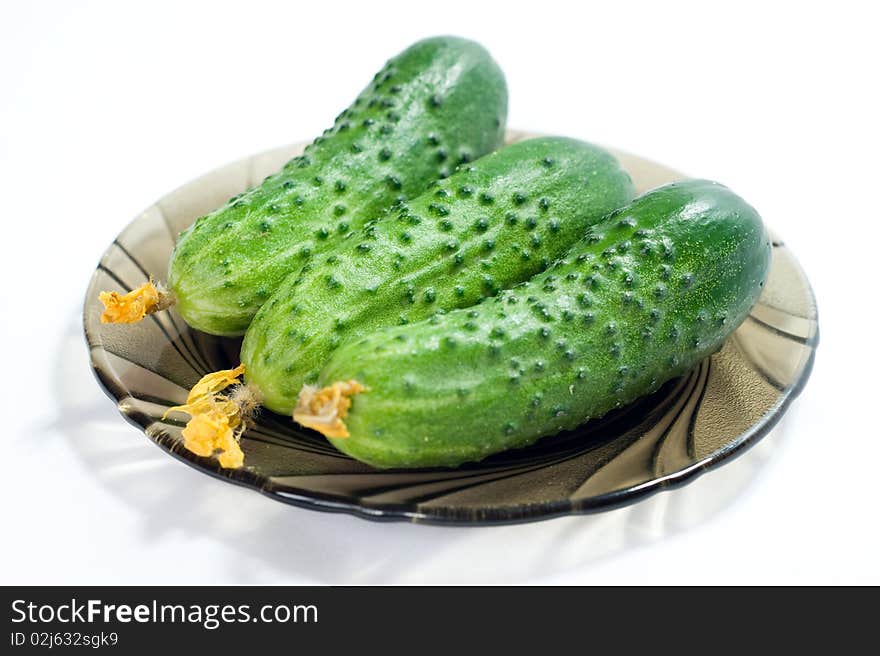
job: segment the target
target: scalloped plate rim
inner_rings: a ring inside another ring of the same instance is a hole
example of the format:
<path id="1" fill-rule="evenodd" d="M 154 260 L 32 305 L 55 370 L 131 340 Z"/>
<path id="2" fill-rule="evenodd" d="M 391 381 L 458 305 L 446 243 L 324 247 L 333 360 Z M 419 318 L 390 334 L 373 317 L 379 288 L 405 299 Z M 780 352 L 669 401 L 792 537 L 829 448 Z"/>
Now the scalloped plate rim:
<path id="1" fill-rule="evenodd" d="M 137 420 L 142 413 L 127 413 L 119 406 L 126 398 L 135 398 L 128 394 L 117 395 L 113 390 L 118 383 L 95 362 L 94 349 L 104 349 L 100 339 L 93 345 L 90 341 L 85 313 L 90 302 L 87 294 L 83 308 L 83 333 L 89 353 L 91 369 L 102 391 L 116 403 L 118 411 L 126 421 L 140 430 L 158 447 L 189 466 L 214 478 L 254 490 L 274 500 L 297 507 L 329 513 L 344 513 L 375 522 L 406 522 L 444 526 L 489 526 L 527 523 L 574 515 L 588 515 L 628 506 L 663 491 L 676 489 L 690 483 L 701 475 L 738 457 L 769 434 L 804 388 L 812 373 L 819 336 L 818 310 L 812 320 L 815 324 L 815 333 L 807 343 L 811 350 L 797 380 L 762 417 L 734 440 L 699 460 L 675 472 L 635 485 L 577 500 L 563 499 L 542 502 L 499 505 L 480 511 L 477 519 L 472 511 L 449 512 L 441 510 L 433 512 L 418 508 L 419 502 L 368 506 L 320 492 L 303 490 L 275 482 L 270 477 L 245 468 L 234 470 L 222 469 L 214 459 L 201 457 L 181 449 L 172 448 L 161 436 L 148 430 L 155 420 L 146 414 L 144 421 Z M 302 145 L 296 143 L 267 149 L 212 169 L 166 193 L 165 198 L 203 178 L 239 162 Z M 116 240 L 142 218 L 145 212 L 159 203 L 161 199 L 133 217 L 117 236 Z M 637 158 L 668 170 L 666 166 L 626 151 L 607 147 L 615 153 Z M 528 131 L 509 129 L 508 133 L 520 138 L 541 135 Z M 817 300 L 805 273 L 800 269 L 814 308 Z M 88 289 L 100 269 L 96 269 L 89 281 Z"/>

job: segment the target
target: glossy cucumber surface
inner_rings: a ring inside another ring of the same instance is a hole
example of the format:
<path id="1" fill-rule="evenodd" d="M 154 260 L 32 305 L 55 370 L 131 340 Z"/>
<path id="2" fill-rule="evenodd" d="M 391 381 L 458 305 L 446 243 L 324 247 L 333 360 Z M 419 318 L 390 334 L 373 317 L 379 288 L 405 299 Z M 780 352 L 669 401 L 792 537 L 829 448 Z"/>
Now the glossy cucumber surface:
<path id="1" fill-rule="evenodd" d="M 228 336 L 242 335 L 256 312 L 289 272 L 300 268 L 309 258 L 325 251 L 339 238 L 360 228 L 399 200 L 420 194 L 435 178 L 448 175 L 458 164 L 478 158 L 502 144 L 507 110 L 507 93 L 503 74 L 488 53 L 476 43 L 453 37 L 437 37 L 418 42 L 387 63 L 349 108 L 338 116 L 333 127 L 274 175 L 199 220 L 180 235 L 169 266 L 169 285 L 176 298 L 177 309 L 190 326 L 212 334 Z"/>
<path id="2" fill-rule="evenodd" d="M 350 437 L 330 440 L 339 450 L 376 467 L 454 466 L 512 448 L 527 445 L 544 436 L 574 427 L 657 389 L 663 382 L 680 375 L 717 349 L 745 318 L 759 296 L 769 268 L 770 243 L 762 221 L 754 209 L 727 188 L 713 182 L 694 180 L 667 185 L 645 194 L 591 229 L 564 259 L 526 283 L 468 309 L 458 310 L 414 324 L 377 330 L 338 349 L 320 373 L 318 386 L 354 380 L 367 389 L 353 396 L 345 421 Z"/>
<path id="3" fill-rule="evenodd" d="M 318 373 L 338 345 L 377 327 L 420 321 L 436 313 L 470 305 L 530 278 L 563 255 L 591 224 L 633 199 L 633 183 L 614 157 L 599 147 L 567 138 L 547 137 L 527 140 L 504 147 L 464 167 L 423 194 L 343 241 L 338 247 L 316 258 L 299 274 L 289 277 L 257 314 L 246 335 L 241 352 L 248 382 L 258 387 L 268 408 L 287 415 L 294 408 L 302 385 L 316 380 Z"/>

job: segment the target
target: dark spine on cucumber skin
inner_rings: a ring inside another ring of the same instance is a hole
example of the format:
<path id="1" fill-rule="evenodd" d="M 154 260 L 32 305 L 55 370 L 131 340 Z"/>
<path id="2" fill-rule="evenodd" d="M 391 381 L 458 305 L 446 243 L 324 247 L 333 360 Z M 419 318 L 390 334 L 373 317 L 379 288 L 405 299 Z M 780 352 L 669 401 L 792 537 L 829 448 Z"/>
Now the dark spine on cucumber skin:
<path id="1" fill-rule="evenodd" d="M 248 381 L 259 386 L 269 409 L 289 414 L 304 383 L 311 383 L 336 346 L 378 326 L 411 323 L 457 307 L 466 307 L 530 277 L 560 257 L 590 224 L 631 200 L 634 190 L 628 175 L 611 155 L 595 146 L 564 138 L 548 137 L 515 143 L 468 165 L 417 198 L 401 206 L 389 216 L 370 224 L 287 280 L 259 312 L 248 331 L 241 351 Z"/>
<path id="2" fill-rule="evenodd" d="M 453 311 L 432 321 L 377 331 L 338 350 L 321 373 L 319 385 L 353 378 L 370 390 L 354 398 L 346 423 L 352 437 L 331 441 L 344 452 L 377 467 L 453 466 L 510 448 L 524 446 L 545 435 L 572 428 L 657 389 L 664 382 L 682 374 L 717 349 L 746 316 L 759 295 L 769 267 L 770 244 L 759 215 L 726 187 L 706 181 L 688 181 L 663 187 L 640 198 L 596 226 L 564 259 L 527 283 L 469 309 Z"/>
<path id="3" fill-rule="evenodd" d="M 178 310 L 193 327 L 220 335 L 242 334 L 255 313 L 286 275 L 398 201 L 420 193 L 434 178 L 447 175 L 457 166 L 494 149 L 503 141 L 507 102 L 503 75 L 486 51 L 475 43 L 450 37 L 422 40 L 388 63 L 350 106 L 336 118 L 334 125 L 282 169 L 197 222 L 180 236 L 171 260 L 169 280 L 178 300 Z"/>

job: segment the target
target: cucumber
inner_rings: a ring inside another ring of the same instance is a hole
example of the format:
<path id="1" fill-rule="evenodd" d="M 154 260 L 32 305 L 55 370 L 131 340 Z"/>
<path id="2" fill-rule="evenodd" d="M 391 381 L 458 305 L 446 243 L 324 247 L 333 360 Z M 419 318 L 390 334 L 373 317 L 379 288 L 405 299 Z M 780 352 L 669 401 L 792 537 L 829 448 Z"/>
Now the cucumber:
<path id="1" fill-rule="evenodd" d="M 308 258 L 329 248 L 337 239 L 357 229 L 397 201 L 421 193 L 432 180 L 448 175 L 458 164 L 478 158 L 502 144 L 507 108 L 507 94 L 503 74 L 487 52 L 476 43 L 453 37 L 435 37 L 418 42 L 387 63 L 351 106 L 338 116 L 333 127 L 315 140 L 304 152 L 258 186 L 230 200 L 225 206 L 197 220 L 194 225 L 180 234 L 170 262 L 169 284 L 181 316 L 194 328 L 217 335 L 232 336 L 243 334 L 255 313 L 289 272 L 299 269 Z"/>
<path id="2" fill-rule="evenodd" d="M 715 182 L 696 180 L 671 184 L 647 193 L 601 222 L 557 264 L 526 283 L 474 307 L 450 312 L 431 321 L 379 330 L 337 349 L 318 377 L 323 390 L 305 389 L 294 417 L 317 428 L 342 422 L 348 437 L 330 440 L 338 449 L 375 467 L 456 466 L 506 449 L 528 445 L 543 436 L 574 427 L 657 389 L 663 382 L 680 375 L 717 349 L 745 318 L 758 297 L 769 269 L 770 243 L 759 215 L 737 195 Z"/>
<path id="3" fill-rule="evenodd" d="M 379 326 L 418 321 L 438 312 L 471 305 L 531 277 L 567 251 L 589 225 L 631 200 L 635 191 L 628 175 L 610 154 L 598 147 L 571 139 L 549 137 L 527 140 L 507 146 L 459 170 L 410 203 L 402 204 L 393 214 L 373 223 L 286 280 L 258 313 L 246 334 L 241 353 L 247 382 L 260 390 L 265 407 L 289 415 L 304 383 L 312 382 L 337 345 Z"/>

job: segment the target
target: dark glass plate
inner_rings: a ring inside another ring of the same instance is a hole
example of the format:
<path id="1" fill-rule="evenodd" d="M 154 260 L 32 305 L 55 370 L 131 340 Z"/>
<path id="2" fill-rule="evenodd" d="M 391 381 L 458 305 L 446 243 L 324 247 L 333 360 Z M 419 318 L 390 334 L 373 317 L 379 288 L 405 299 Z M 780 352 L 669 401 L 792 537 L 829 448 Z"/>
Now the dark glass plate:
<path id="1" fill-rule="evenodd" d="M 218 169 L 174 191 L 135 218 L 105 252 L 90 283 L 84 306 L 84 326 L 95 374 L 124 417 L 166 451 L 203 472 L 254 489 L 280 501 L 319 510 L 350 513 L 373 520 L 405 520 L 443 524 L 486 524 L 513 523 L 608 509 L 690 481 L 700 473 L 729 460 L 768 433 L 804 385 L 810 372 L 818 339 L 816 304 L 808 281 L 791 252 L 774 236 L 771 272 L 765 290 L 748 319 L 718 351 L 683 378 L 669 382 L 656 393 L 577 430 L 542 439 L 532 447 L 506 452 L 458 469 L 378 471 L 342 455 L 316 433 L 297 426 L 288 418 L 263 411 L 241 440 L 247 463 L 241 470 L 222 470 L 214 459 L 197 456 L 182 448 L 180 422 L 160 419 L 167 408 L 184 402 L 189 388 L 205 373 L 237 365 L 240 340 L 217 338 L 191 330 L 172 309 L 132 326 L 101 325 L 98 292 L 105 289 L 130 290 L 150 276 L 164 281 L 175 236 L 198 217 L 261 180 L 303 149 L 301 144 L 269 151 Z M 683 177 L 670 169 L 625 153 L 616 153 L 641 191 Z M 510 132 L 510 142 L 527 135 Z"/>

